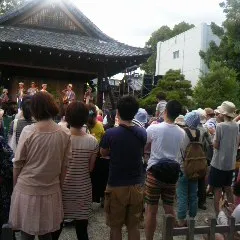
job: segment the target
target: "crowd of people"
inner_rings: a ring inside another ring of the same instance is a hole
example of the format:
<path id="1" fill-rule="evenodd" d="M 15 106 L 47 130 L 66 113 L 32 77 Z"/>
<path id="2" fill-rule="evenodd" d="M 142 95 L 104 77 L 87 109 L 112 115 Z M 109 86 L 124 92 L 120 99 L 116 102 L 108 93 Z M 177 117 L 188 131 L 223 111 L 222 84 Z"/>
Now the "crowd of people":
<path id="1" fill-rule="evenodd" d="M 110 228 L 110 240 L 122 240 L 122 227 L 126 224 L 129 240 L 140 240 L 139 226 L 145 217 L 144 226 L 147 240 L 153 240 L 157 224 L 157 216 L 160 198 L 162 200 L 164 213 L 173 215 L 176 220 L 175 227 L 186 227 L 188 219 L 195 219 L 199 209 L 206 210 L 206 197 L 212 193 L 215 212 L 219 224 L 227 224 L 228 217 L 232 215 L 240 222 L 240 197 L 240 175 L 238 171 L 240 127 L 235 105 L 231 102 L 225 101 L 216 109 L 207 108 L 188 111 L 176 100 L 167 101 L 164 93 L 159 94 L 155 117 L 149 117 L 145 109 L 140 108 L 137 100 L 132 96 L 124 96 L 118 101 L 117 109 L 104 113 L 90 101 L 88 93 L 88 104 L 74 100 L 69 102 L 61 121 L 57 124 L 54 120 L 59 111 L 53 97 L 44 91 L 22 98 L 21 111 L 9 127 L 8 144 L 0 137 L 0 151 L 5 157 L 1 159 L 0 191 L 6 191 L 5 208 L 0 208 L 5 217 L 1 219 L 1 224 L 8 222 L 14 230 L 21 232 L 21 240 L 32 240 L 37 235 L 40 240 L 56 240 L 60 237 L 66 218 L 74 222 L 78 240 L 88 240 L 88 223 L 92 208 L 92 202 L 97 202 L 104 208 L 107 224 Z M 225 235 L 215 235 L 219 239 L 224 239 Z M 226 199 L 220 205 L 221 199 Z M 13 187 L 8 185 L 12 181 Z"/>

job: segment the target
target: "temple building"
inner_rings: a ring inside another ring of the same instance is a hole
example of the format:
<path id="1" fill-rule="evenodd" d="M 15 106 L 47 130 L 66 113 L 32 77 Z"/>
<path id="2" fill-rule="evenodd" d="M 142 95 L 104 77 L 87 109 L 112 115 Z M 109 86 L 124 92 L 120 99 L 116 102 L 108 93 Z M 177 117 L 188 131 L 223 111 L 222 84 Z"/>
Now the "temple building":
<path id="1" fill-rule="evenodd" d="M 28 88 L 33 80 L 40 89 L 43 83 L 47 83 L 49 91 L 58 99 L 61 100 L 61 93 L 68 83 L 72 83 L 78 99 L 83 100 L 84 90 L 84 84 L 91 79 L 98 78 L 98 104 L 102 105 L 101 98 L 101 94 L 103 90 L 103 79 L 114 75 L 133 65 L 138 65 L 146 61 L 150 55 L 149 49 L 132 47 L 115 40 L 105 34 L 93 23 L 72 3 L 68 0 L 51 1 L 47 0 L 33 0 L 0 17 L 0 85 L 9 89 L 10 95 L 13 101 L 16 100 L 16 94 L 19 82 L 24 82 L 26 88 Z"/>

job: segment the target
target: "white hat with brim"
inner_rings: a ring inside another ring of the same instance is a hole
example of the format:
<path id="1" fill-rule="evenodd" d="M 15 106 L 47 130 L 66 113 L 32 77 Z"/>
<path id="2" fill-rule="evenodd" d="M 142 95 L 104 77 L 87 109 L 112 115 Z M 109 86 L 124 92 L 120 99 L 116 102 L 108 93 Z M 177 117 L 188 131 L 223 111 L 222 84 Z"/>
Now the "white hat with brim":
<path id="1" fill-rule="evenodd" d="M 68 85 L 71 89 L 73 86 L 72 84 L 68 84 Z"/>
<path id="2" fill-rule="evenodd" d="M 22 82 L 20 82 L 19 85 L 24 85 L 24 83 Z"/>
<path id="3" fill-rule="evenodd" d="M 233 118 L 236 116 L 235 110 L 236 112 L 236 107 L 232 102 L 226 101 L 224 102 L 223 102 L 221 106 L 219 108 L 219 110 L 218 108 L 220 114 Z"/>
<path id="4" fill-rule="evenodd" d="M 4 110 L 2 109 L 0 109 L 0 117 L 2 118 L 4 114 Z"/>
<path id="5" fill-rule="evenodd" d="M 219 112 L 220 106 L 218 106 L 217 109 L 214 110 L 215 114 L 220 114 L 220 110 Z"/>
<path id="6" fill-rule="evenodd" d="M 199 108 L 196 110 L 193 111 L 196 112 L 199 114 L 200 118 L 201 125 L 202 124 L 206 123 L 206 111 L 204 109 L 200 108 Z"/>
<path id="7" fill-rule="evenodd" d="M 179 125 L 180 126 L 185 126 L 185 122 L 184 117 L 183 115 L 179 115 L 175 120 L 175 124 Z"/>

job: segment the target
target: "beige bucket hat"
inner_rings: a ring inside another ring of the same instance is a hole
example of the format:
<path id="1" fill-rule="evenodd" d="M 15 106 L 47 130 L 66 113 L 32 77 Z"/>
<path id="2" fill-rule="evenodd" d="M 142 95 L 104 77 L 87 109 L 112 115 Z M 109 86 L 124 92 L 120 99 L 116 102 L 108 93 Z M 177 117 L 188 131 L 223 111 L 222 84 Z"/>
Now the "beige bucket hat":
<path id="1" fill-rule="evenodd" d="M 185 126 L 185 122 L 184 117 L 183 115 L 180 115 L 176 118 L 175 123 L 176 124 L 181 126 Z"/>
<path id="2" fill-rule="evenodd" d="M 219 110 L 220 114 L 222 114 L 229 117 L 234 118 L 236 116 L 235 111 L 236 111 L 236 107 L 232 102 L 226 101 L 222 103 L 218 110 Z"/>

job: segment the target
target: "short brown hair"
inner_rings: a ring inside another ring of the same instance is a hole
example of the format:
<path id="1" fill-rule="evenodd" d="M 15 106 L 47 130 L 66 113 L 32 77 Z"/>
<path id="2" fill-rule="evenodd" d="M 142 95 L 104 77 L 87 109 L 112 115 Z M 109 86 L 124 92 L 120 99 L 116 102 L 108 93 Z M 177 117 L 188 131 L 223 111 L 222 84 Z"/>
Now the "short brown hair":
<path id="1" fill-rule="evenodd" d="M 87 106 L 85 103 L 78 101 L 73 101 L 75 102 L 70 103 L 68 107 L 67 107 L 65 119 L 70 126 L 76 128 L 80 128 L 87 122 L 89 113 Z"/>
<path id="2" fill-rule="evenodd" d="M 31 111 L 34 118 L 38 121 L 50 119 L 54 117 L 58 114 L 59 110 L 57 105 L 54 99 L 51 94 L 43 92 L 38 92 L 32 97 L 31 106 Z"/>

